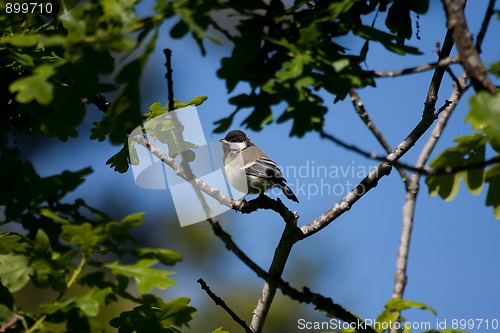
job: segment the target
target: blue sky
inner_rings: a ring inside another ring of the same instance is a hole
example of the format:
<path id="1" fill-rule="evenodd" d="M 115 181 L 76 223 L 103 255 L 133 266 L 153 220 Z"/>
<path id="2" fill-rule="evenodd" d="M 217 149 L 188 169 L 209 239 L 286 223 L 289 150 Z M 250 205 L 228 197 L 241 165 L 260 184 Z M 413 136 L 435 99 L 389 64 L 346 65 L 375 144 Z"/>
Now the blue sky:
<path id="1" fill-rule="evenodd" d="M 500 319 L 500 269 L 498 262 L 500 251 L 500 221 L 494 220 L 492 208 L 485 206 L 485 189 L 477 196 L 471 195 L 462 184 L 457 197 L 449 202 L 430 197 L 422 180 L 418 198 L 408 268 L 408 283 L 404 298 L 426 303 L 438 311 L 437 317 L 426 311 L 412 310 L 404 314 L 409 321 L 467 319 Z M 314 291 L 322 293 L 364 318 L 373 318 L 382 311 L 386 301 L 391 298 L 405 195 L 404 187 L 395 169 L 390 176 L 382 179 L 378 186 L 327 228 L 295 246 L 283 277 L 299 289 L 305 282 Z M 147 232 L 153 241 L 160 242 L 162 237 L 158 230 L 176 235 L 186 232 L 173 218 L 161 218 L 174 213 L 172 200 L 168 191 L 140 189 L 135 185 L 130 171 L 126 174 L 116 174 L 104 162 L 117 151 L 117 147 L 88 140 L 88 124 L 80 128 L 80 137 L 65 144 L 56 144 L 35 155 L 36 167 L 45 176 L 67 169 L 74 170 L 91 164 L 95 172 L 74 195 L 101 209 L 126 202 L 129 212 L 146 211 Z M 142 83 L 144 113 L 153 102 L 167 102 L 163 48 L 173 49 L 174 86 L 175 97 L 183 102 L 199 95 L 208 95 L 208 100 L 198 108 L 206 139 L 213 143 L 225 135 L 212 133 L 214 122 L 234 111 L 226 100 L 247 88 L 239 85 L 235 92 L 228 96 L 224 83 L 215 74 L 222 57 L 230 54 L 229 43 L 222 47 L 206 42 L 208 54 L 202 57 L 196 44 L 189 36 L 179 41 L 170 39 L 168 31 L 175 20 L 163 26 L 156 50 L 150 59 Z M 393 147 L 401 142 L 420 119 L 432 70 L 412 76 L 378 79 L 376 88 L 368 88 L 358 91 L 370 115 Z M 254 142 L 280 165 L 298 168 L 305 165 L 323 166 L 349 172 L 367 170 L 378 163 L 345 150 L 311 133 L 300 139 L 287 137 L 292 123 L 270 125 L 258 133 L 248 132 Z M 262 267 L 268 267 L 284 226 L 283 222 L 272 212 L 260 212 L 244 215 L 231 211 L 221 215 L 222 224 L 244 251 Z M 440 2 L 431 1 L 430 14 L 420 16 L 420 40 L 412 39 L 409 44 L 417 47 L 425 54 L 419 57 L 394 55 L 371 43 L 367 69 L 382 70 L 398 69 L 435 61 L 436 42 L 442 42 L 446 30 L 443 10 Z M 325 104 L 329 109 L 324 127 L 326 131 L 362 149 L 379 153 L 383 151 L 354 111 L 349 99 L 333 105 L 333 97 L 324 95 Z M 262 282 L 229 252 L 224 252 L 212 266 L 225 272 L 224 277 L 211 280 L 213 289 L 224 288 L 225 284 L 261 286 Z M 299 225 L 307 224 L 328 209 L 346 193 L 346 189 L 334 195 L 297 193 L 300 205 L 282 198 L 290 209 L 299 211 Z M 207 304 L 207 298 L 194 283 L 198 277 L 211 274 L 206 265 L 199 269 L 182 265 L 176 268 L 179 272 L 178 285 L 171 293 L 192 297 L 194 307 Z M 470 89 L 462 99 L 433 153 L 433 157 L 446 148 L 452 146 L 454 137 L 471 133 L 470 124 L 463 124 L 471 93 Z M 499 59 L 500 47 L 496 40 L 500 25 L 498 20 L 493 19 L 484 43 L 482 58 L 487 64 Z M 468 3 L 467 14 L 471 31 L 478 32 L 487 5 L 486 1 Z M 341 189 L 362 179 L 358 175 L 354 177 L 329 177 L 322 183 Z M 314 188 L 321 185 L 322 178 L 312 176 L 295 178 L 284 173 L 290 185 L 298 183 Z M 429 134 L 425 134 L 417 144 L 402 160 L 413 165 Z M 441 106 L 451 93 L 451 81 L 447 75 L 441 88 L 437 105 Z M 340 44 L 358 52 L 362 44 L 345 39 Z M 235 119 L 232 129 L 242 129 L 238 126 L 250 110 L 243 110 Z M 325 318 L 310 307 L 305 319 Z M 101 118 L 99 112 L 89 112 L 85 123 Z M 210 234 L 209 241 L 221 246 L 220 241 Z M 454 65 L 455 75 L 461 75 L 460 67 Z M 197 225 L 185 228 L 204 228 Z M 194 248 L 198 244 L 184 244 Z"/>

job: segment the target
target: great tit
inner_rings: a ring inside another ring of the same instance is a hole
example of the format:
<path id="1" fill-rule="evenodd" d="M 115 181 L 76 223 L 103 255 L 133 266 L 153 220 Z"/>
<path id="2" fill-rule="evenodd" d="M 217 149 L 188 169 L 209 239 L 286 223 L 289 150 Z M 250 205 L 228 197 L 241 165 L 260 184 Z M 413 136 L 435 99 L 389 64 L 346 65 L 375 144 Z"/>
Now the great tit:
<path id="1" fill-rule="evenodd" d="M 286 185 L 286 181 L 281 172 L 274 161 L 269 158 L 262 150 L 258 148 L 248 136 L 243 132 L 239 130 L 235 130 L 228 132 L 224 139 L 219 140 L 223 145 L 223 162 L 226 174 L 231 185 L 240 191 L 249 194 L 260 194 L 273 187 L 279 187 L 287 198 L 298 203 L 299 202 L 297 198 L 290 188 Z M 244 181 L 246 175 L 246 185 Z"/>

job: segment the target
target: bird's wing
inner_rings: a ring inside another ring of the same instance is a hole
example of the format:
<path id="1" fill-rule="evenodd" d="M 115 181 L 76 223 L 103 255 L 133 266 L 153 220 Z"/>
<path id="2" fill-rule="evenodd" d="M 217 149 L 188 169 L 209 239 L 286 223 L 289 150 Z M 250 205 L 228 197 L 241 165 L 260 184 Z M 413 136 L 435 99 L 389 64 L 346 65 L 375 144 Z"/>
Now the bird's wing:
<path id="1" fill-rule="evenodd" d="M 247 175 L 263 178 L 269 179 L 275 183 L 281 183 L 286 181 L 283 176 L 281 172 L 274 161 L 269 158 L 265 153 L 262 153 L 262 157 L 256 161 L 251 162 L 247 161 L 244 161 L 245 165 L 244 166 Z M 254 148 L 255 149 L 259 149 L 256 147 L 250 147 L 246 149 Z"/>

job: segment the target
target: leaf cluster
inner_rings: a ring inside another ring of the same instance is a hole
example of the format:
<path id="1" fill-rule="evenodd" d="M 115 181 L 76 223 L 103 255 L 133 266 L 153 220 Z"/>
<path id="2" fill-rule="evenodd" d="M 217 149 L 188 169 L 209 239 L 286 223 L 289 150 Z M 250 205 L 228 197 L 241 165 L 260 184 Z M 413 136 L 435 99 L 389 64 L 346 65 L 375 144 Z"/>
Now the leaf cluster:
<path id="1" fill-rule="evenodd" d="M 25 192 L 23 200 L 33 203 L 20 210 L 15 195 L 2 197 L 1 204 L 6 206 L 6 218 L 1 224 L 20 223 L 27 233 L 0 233 L 0 292 L 3 296 L 0 308 L 1 326 L 16 318 L 20 318 L 19 323 L 11 326 L 9 332 L 23 331 L 35 325 L 48 329 L 50 323 L 65 323 L 67 331 L 84 327 L 87 332 L 101 332 L 102 326 L 92 318 L 98 315 L 101 309 L 111 303 L 124 299 L 137 303 L 137 308 L 121 314 L 111 324 L 125 331 L 146 321 L 166 332 L 178 332 L 180 327 L 185 326 L 195 313 L 195 309 L 187 305 L 190 300 L 181 298 L 165 303 L 159 298 L 148 293 L 155 288 L 164 289 L 176 284 L 170 276 L 174 272 L 162 269 L 159 265 L 173 265 L 182 259 L 178 253 L 169 249 L 138 248 L 132 231 L 143 223 L 143 213 L 132 214 L 119 221 L 114 220 L 102 212 L 89 207 L 81 198 L 70 204 L 64 204 L 50 191 L 35 191 L 47 187 L 61 188 L 60 195 L 66 194 L 83 181 L 90 170 L 86 169 L 76 172 L 65 171 L 63 175 L 68 181 L 68 185 L 58 176 L 42 178 L 36 174 L 27 176 L 37 177 L 38 181 L 30 185 L 32 191 Z M 39 288 L 50 288 L 55 292 L 53 301 L 39 305 L 42 315 L 28 313 L 16 305 L 12 294 L 25 288 L 29 283 Z M 130 291 L 130 280 L 133 280 L 141 296 L 135 296 Z M 35 324 L 43 317 L 43 324 Z M 74 284 L 81 287 L 75 291 Z M 13 202 L 5 201 L 6 197 Z M 71 288 L 71 296 L 67 295 Z"/>
<path id="2" fill-rule="evenodd" d="M 451 200 L 457 195 L 462 179 L 470 193 L 477 195 L 482 191 L 484 185 L 488 184 L 486 199 L 486 206 L 493 206 L 495 218 L 500 219 L 500 174 L 500 164 L 495 164 L 491 166 L 486 165 L 487 147 L 491 147 L 496 154 L 495 157 L 500 156 L 500 107 L 500 94 L 492 95 L 487 92 L 479 92 L 470 99 L 470 109 L 464 121 L 472 123 L 472 129 L 477 131 L 472 134 L 456 138 L 456 146 L 446 149 L 441 153 L 430 163 L 430 167 L 437 169 L 463 166 L 465 170 L 454 173 L 433 175 L 426 178 L 426 183 L 432 196 L 438 195 L 446 200 Z"/>
<path id="3" fill-rule="evenodd" d="M 388 1 L 315 1 L 313 8 L 306 6 L 307 1 L 296 1 L 294 5 L 287 7 L 281 0 L 273 0 L 269 2 L 259 1 L 181 1 L 173 5 L 175 11 L 183 13 L 179 22 L 171 31 L 172 37 L 183 37 L 190 29 L 197 38 L 204 36 L 200 22 L 205 22 L 211 11 L 228 9 L 240 18 L 237 27 L 238 35 L 229 37 L 234 46 L 231 56 L 224 58 L 217 73 L 219 77 L 225 80 L 228 92 L 232 92 L 239 83 L 245 83 L 250 91 L 234 96 L 228 101 L 237 107 L 232 114 L 216 122 L 215 132 L 224 132 L 230 127 L 236 114 L 242 109 L 252 109 L 250 114 L 241 124 L 253 130 L 259 130 L 273 121 L 281 122 L 292 121 L 291 135 L 302 136 L 308 131 L 322 129 L 327 108 L 318 91 L 323 90 L 335 96 L 335 102 L 344 99 L 351 88 L 375 85 L 373 73 L 363 69 L 362 64 L 366 59 L 370 41 L 379 43 L 396 54 L 419 53 L 416 48 L 404 45 L 404 41 L 412 36 L 410 12 L 423 13 L 427 11 L 428 1 L 418 2 L 395 1 L 390 5 L 386 22 L 389 32 L 378 29 L 365 23 L 366 19 L 388 9 Z M 359 51 L 346 50 L 338 40 L 347 36 L 354 36 L 365 41 L 363 49 Z M 205 18 L 194 23 L 189 18 L 195 16 Z M 280 115 L 276 115 L 277 106 L 285 108 Z M 403 13 L 406 20 L 401 19 Z"/>
<path id="4" fill-rule="evenodd" d="M 76 189 L 92 171 L 89 167 L 42 178 L 31 163 L 23 158 L 15 139 L 19 135 L 55 137 L 62 141 L 78 136 L 77 127 L 83 120 L 89 104 L 95 104 L 104 112 L 102 120 L 94 123 L 91 139 L 103 140 L 107 138 L 113 143 L 125 143 L 129 131 L 142 123 L 139 81 L 149 54 L 154 50 L 158 26 L 166 16 L 174 14 L 163 10 L 141 19 L 136 12 L 137 0 L 117 1 L 90 0 L 78 4 L 67 13 L 61 7 L 53 16 L 7 15 L 4 7 L 0 7 L 0 65 L 2 72 L 0 79 L 0 141 L 1 145 L 0 168 L 0 204 L 2 211 L 0 225 L 10 231 L 0 233 L 0 327 L 7 332 L 55 331 L 63 325 L 65 331 L 103 332 L 104 328 L 95 318 L 108 304 L 124 300 L 135 303 L 136 307 L 117 316 L 111 324 L 121 331 L 131 331 L 145 322 L 163 332 L 177 332 L 191 320 L 197 310 L 188 305 L 189 300 L 183 297 L 166 302 L 149 293 L 155 288 L 163 289 L 175 285 L 171 272 L 163 267 L 173 265 L 182 259 L 179 253 L 166 249 L 140 248 L 132 234 L 143 222 L 143 213 L 132 214 L 120 220 L 115 220 L 80 199 L 70 202 L 65 200 L 68 194 Z M 32 286 L 54 292 L 34 313 L 22 308 L 16 301 L 16 293 Z M 111 105 L 99 103 L 103 95 L 114 91 L 115 100 Z M 105 83 L 103 77 L 116 74 L 116 84 Z"/>

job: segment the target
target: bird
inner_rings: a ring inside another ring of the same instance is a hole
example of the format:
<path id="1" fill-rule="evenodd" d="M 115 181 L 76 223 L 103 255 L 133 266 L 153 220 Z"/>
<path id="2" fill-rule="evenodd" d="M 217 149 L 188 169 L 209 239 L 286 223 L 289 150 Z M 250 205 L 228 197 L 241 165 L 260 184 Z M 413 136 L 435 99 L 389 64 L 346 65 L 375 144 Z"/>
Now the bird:
<path id="1" fill-rule="evenodd" d="M 241 192 L 246 192 L 246 194 L 263 194 L 265 191 L 274 187 L 278 187 L 288 199 L 298 203 L 299 201 L 293 192 L 286 183 L 282 173 L 274 161 L 270 159 L 268 155 L 255 145 L 251 139 L 242 131 L 238 130 L 233 130 L 228 132 L 224 139 L 219 140 L 223 145 L 223 162 L 225 171 L 228 179 L 232 186 Z"/>

